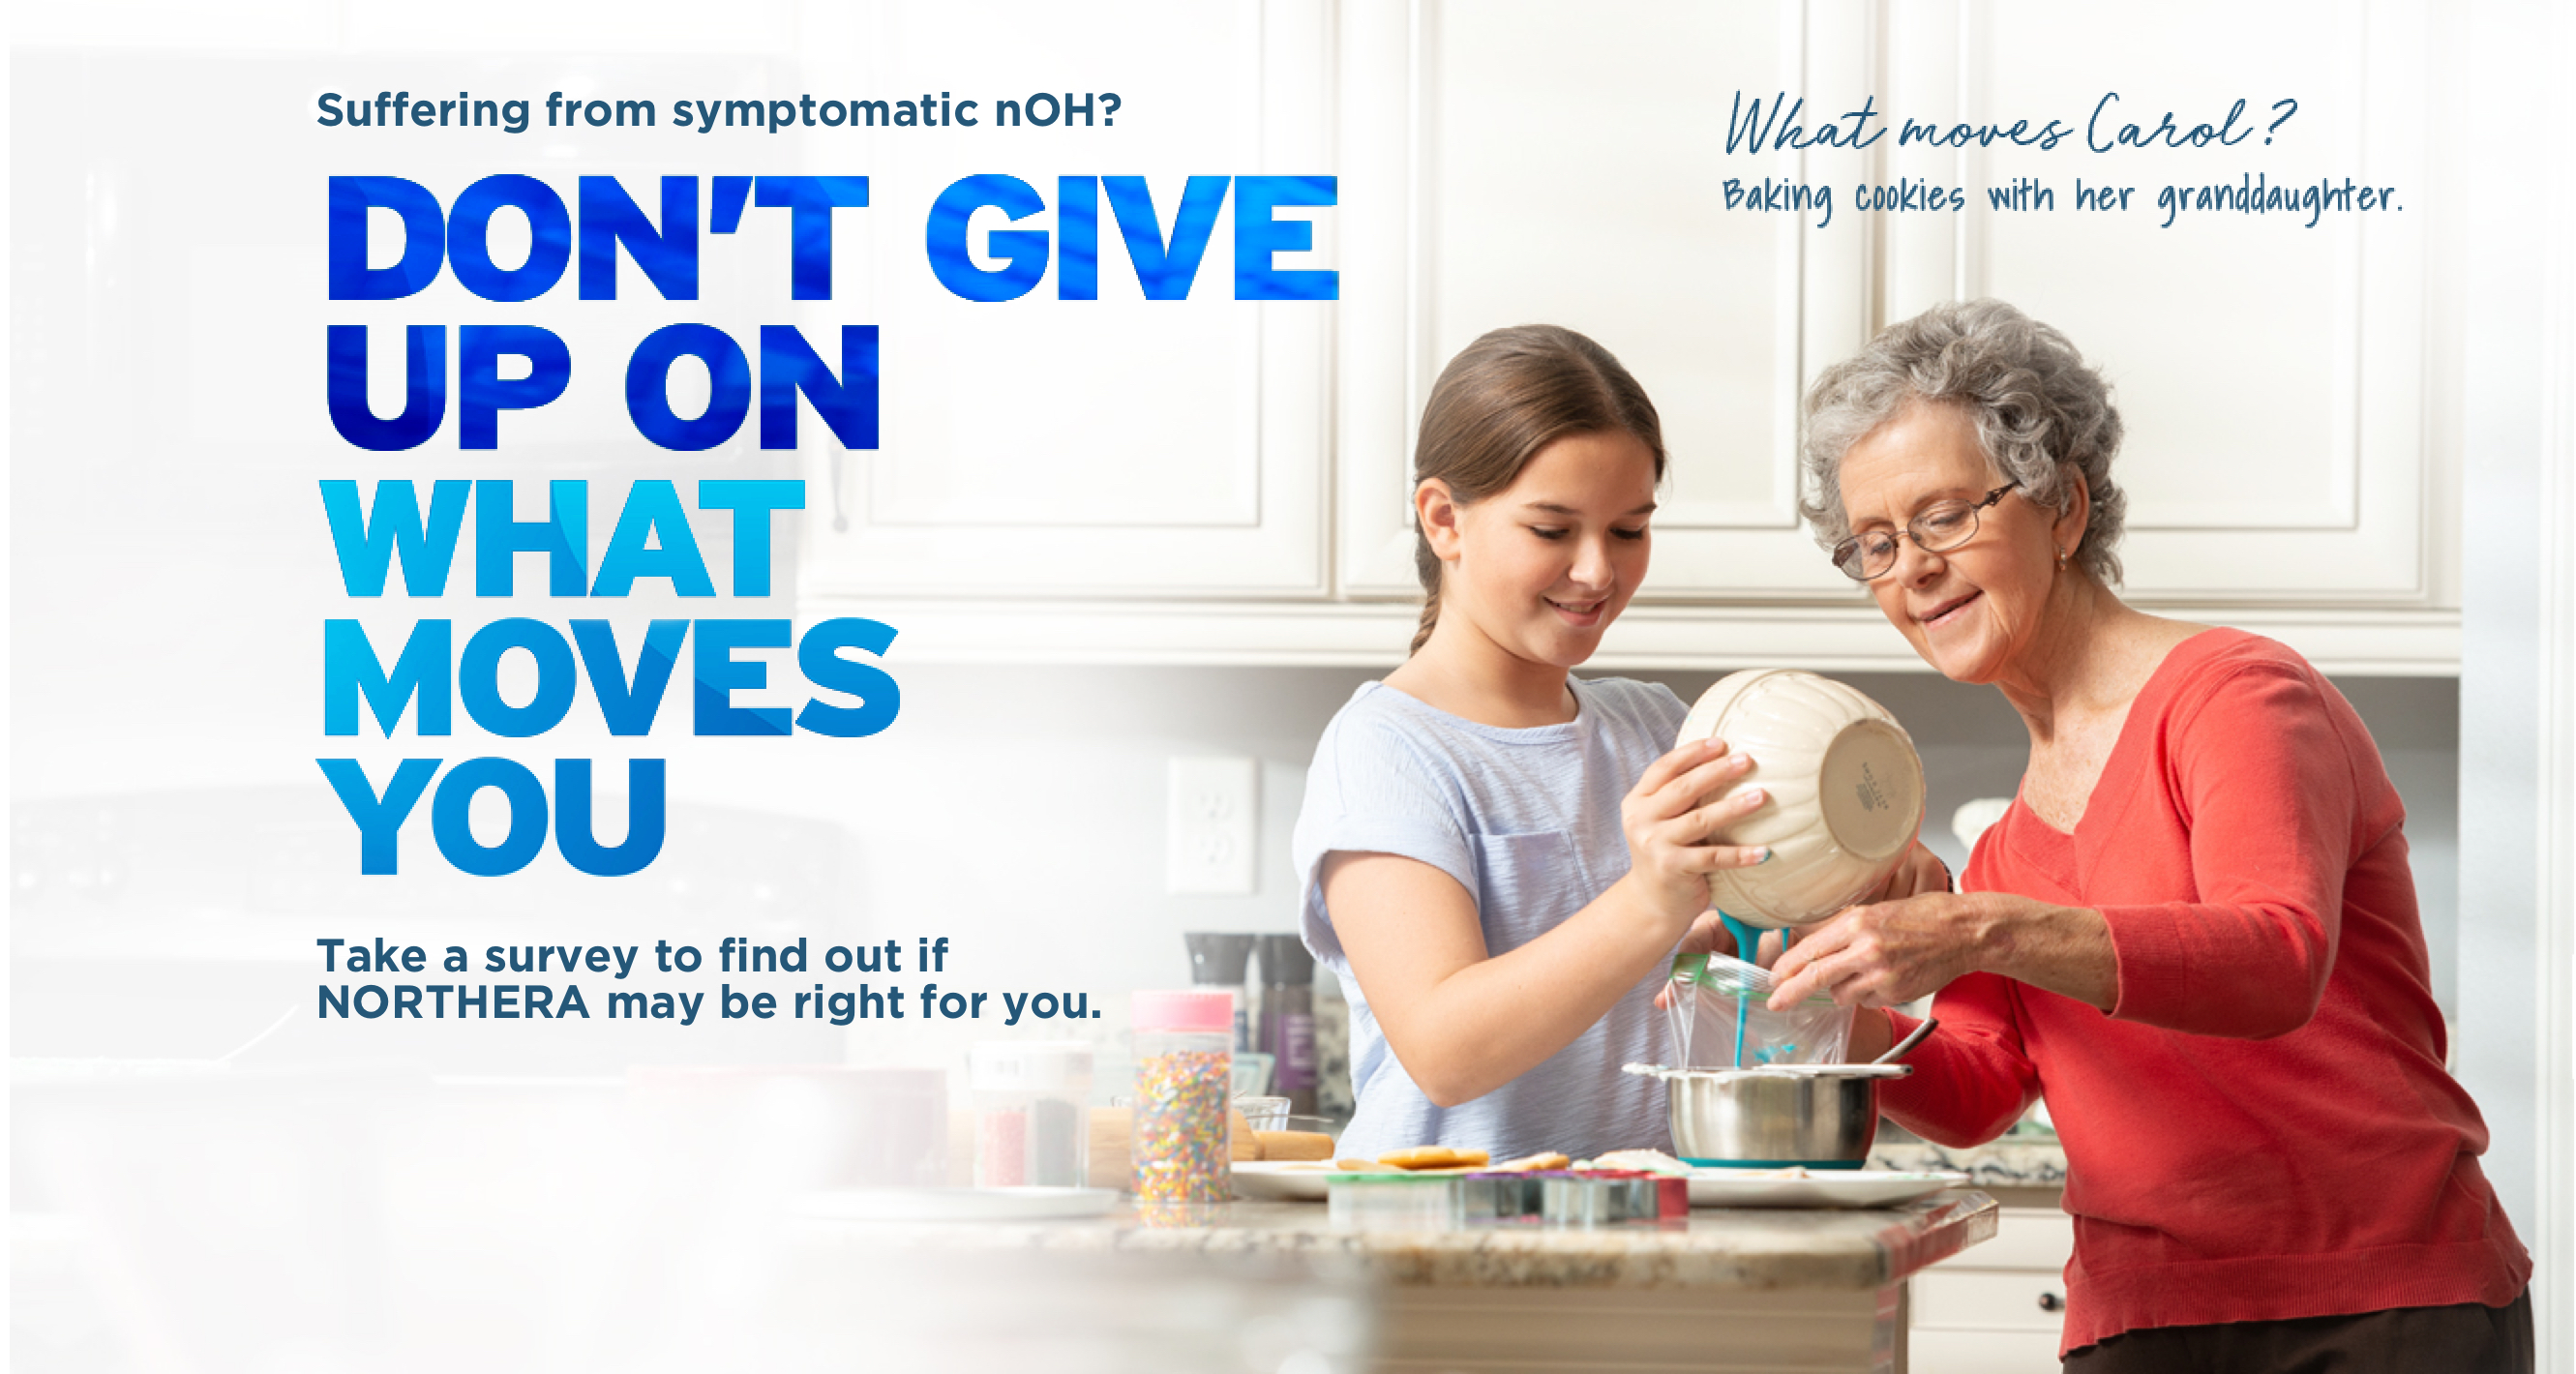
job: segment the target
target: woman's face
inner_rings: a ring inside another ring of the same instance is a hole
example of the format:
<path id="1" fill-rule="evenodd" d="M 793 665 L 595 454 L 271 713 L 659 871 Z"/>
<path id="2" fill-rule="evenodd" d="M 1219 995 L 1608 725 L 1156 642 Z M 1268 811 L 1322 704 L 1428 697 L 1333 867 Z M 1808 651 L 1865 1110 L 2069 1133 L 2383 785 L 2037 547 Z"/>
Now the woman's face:
<path id="1" fill-rule="evenodd" d="M 1646 573 L 1650 543 L 1647 523 L 1656 503 L 1652 452 L 1634 435 L 1621 431 L 1568 435 L 1539 450 L 1505 491 L 1469 506 L 1455 506 L 1440 483 L 1430 482 L 1420 513 L 1444 568 L 1441 616 L 1460 615 L 1502 650 L 1527 661 L 1570 669 L 1591 657 L 1608 625 L 1622 612 Z"/>
<path id="2" fill-rule="evenodd" d="M 2027 501 L 2018 489 L 1979 513 L 1978 531 L 1964 544 L 1940 553 L 1925 553 L 1911 538 L 1900 538 L 1894 568 L 1867 584 L 1883 612 L 1926 661 L 1953 680 L 1985 684 L 2010 674 L 2034 640 L 2059 572 L 2058 552 L 2080 540 L 2085 504 L 2078 498 L 2063 519 Z M 1947 499 L 1978 501 L 2005 482 L 1987 461 L 1968 415 L 1953 405 L 1912 403 L 1846 453 L 1839 484 L 1853 533 L 1901 531 L 1925 506 Z"/>

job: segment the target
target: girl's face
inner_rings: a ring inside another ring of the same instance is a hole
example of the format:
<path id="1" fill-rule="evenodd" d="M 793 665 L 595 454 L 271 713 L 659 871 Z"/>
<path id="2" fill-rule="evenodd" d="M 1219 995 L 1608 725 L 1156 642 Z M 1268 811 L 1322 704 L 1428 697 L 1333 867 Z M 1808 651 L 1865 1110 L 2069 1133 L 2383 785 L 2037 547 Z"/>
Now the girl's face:
<path id="1" fill-rule="evenodd" d="M 1605 630 L 1624 609 L 1646 573 L 1649 550 L 1648 520 L 1656 506 L 1653 452 L 1632 433 L 1617 431 L 1569 435 L 1539 450 L 1505 491 L 1469 506 L 1458 506 L 1438 479 L 1424 482 L 1416 510 L 1444 567 L 1440 619 L 1458 616 L 1489 642 L 1523 661 L 1570 669 L 1592 656 Z"/>
<path id="2" fill-rule="evenodd" d="M 2058 571 L 2057 553 L 2080 542 L 2088 510 L 2080 485 L 2067 515 L 2057 517 L 2014 492 L 1979 513 L 1978 531 L 1967 542 L 1941 553 L 1927 553 L 1909 539 L 1900 539 L 1894 568 L 1867 584 L 1882 611 L 1928 663 L 1956 682 L 1987 683 L 2013 675 L 2040 634 Z M 1914 403 L 1851 448 L 1841 464 L 1840 489 L 1853 532 L 1902 530 L 1925 506 L 1944 500 L 1978 501 L 2004 481 L 1987 461 L 1969 416 L 1953 405 Z"/>

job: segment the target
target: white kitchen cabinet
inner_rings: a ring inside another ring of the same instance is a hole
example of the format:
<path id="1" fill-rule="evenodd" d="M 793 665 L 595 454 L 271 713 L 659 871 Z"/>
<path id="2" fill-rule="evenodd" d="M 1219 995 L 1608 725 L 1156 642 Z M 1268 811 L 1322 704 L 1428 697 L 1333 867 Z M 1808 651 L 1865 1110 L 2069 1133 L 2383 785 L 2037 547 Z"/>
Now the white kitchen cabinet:
<path id="1" fill-rule="evenodd" d="M 1953 109 L 1970 126 L 2061 118 L 2077 131 L 2059 147 L 1886 148 L 1893 176 L 1969 188 L 1966 214 L 1889 216 L 1884 259 L 1886 316 L 1894 321 L 1943 300 L 1997 296 L 2064 330 L 2114 381 L 2128 433 L 2114 470 L 2129 495 L 2125 590 L 2137 601 L 2229 605 L 2298 602 L 2406 607 L 2458 604 L 2442 527 L 2457 483 L 2428 419 L 2427 231 L 2441 198 L 2428 158 L 2435 55 L 2431 8 L 2415 0 L 2302 0 L 2274 5 L 2182 0 L 2142 23 L 2136 14 L 2023 0 L 1947 0 L 1889 7 L 1887 100 L 1891 111 Z M 2241 186 L 2252 176 L 2273 187 L 2396 188 L 2395 210 L 2245 215 L 2155 208 L 2167 187 Z M 2091 149 L 2127 124 L 2222 125 L 2241 100 L 2232 146 Z M 2029 180 L 2054 195 L 2051 211 L 1992 211 L 1984 192 Z M 2077 197 L 2109 189 L 2114 209 L 2084 208 Z"/>
<path id="2" fill-rule="evenodd" d="M 1331 303 L 1237 303 L 1232 276 L 1236 194 L 1229 190 L 1186 300 L 1146 300 L 1106 195 L 1097 198 L 1097 300 L 1059 300 L 1060 259 L 1028 293 L 1008 301 L 966 301 L 942 286 L 926 262 L 924 227 L 939 192 L 966 175 L 1014 175 L 1047 203 L 1016 223 L 995 207 L 969 219 L 970 244 L 999 229 L 1037 230 L 1057 244 L 1059 176 L 1145 176 L 1162 236 L 1170 237 L 1188 177 L 1330 173 L 1330 6 L 1323 0 L 1129 4 L 1118 23 L 1065 6 L 1019 6 L 1006 14 L 924 3 L 889 3 L 843 18 L 816 61 L 856 89 L 907 89 L 973 72 L 984 125 L 972 131 L 864 130 L 831 140 L 816 171 L 868 170 L 872 201 L 842 239 L 861 280 L 818 319 L 875 321 L 881 331 L 881 446 L 845 454 L 808 445 L 814 507 L 804 522 L 802 593 L 821 600 L 996 596 L 1020 605 L 1078 596 L 1315 598 L 1327 592 L 1325 494 Z M 1097 126 L 995 127 L 997 96 L 1064 92 L 1068 81 L 1119 94 L 1116 111 L 1095 100 Z M 1279 269 L 1332 267 L 1333 210 L 1286 207 L 1276 217 L 1315 224 L 1315 251 L 1278 255 Z M 836 466 L 842 529 L 830 509 Z M 973 248 L 984 269 L 1000 260 Z"/>
<path id="3" fill-rule="evenodd" d="M 2002 1209 L 1996 1238 L 1910 1280 L 1910 1374 L 2053 1374 L 2060 1366 L 2058 1352 L 2064 1305 L 2063 1269 L 2072 1252 L 2072 1219 L 2055 1207 L 2007 1206 Z"/>
<path id="4" fill-rule="evenodd" d="M 1862 216 L 1762 213 L 1727 207 L 1727 183 L 1852 181 L 1867 157 L 1842 149 L 1730 154 L 1727 136 L 1738 93 L 1769 105 L 1780 92 L 1806 93 L 1809 122 L 1858 102 L 1869 89 L 1867 13 L 1858 7 L 1655 0 L 1571 9 L 1538 1 L 1418 4 L 1345 7 L 1342 18 L 1346 281 L 1402 283 L 1345 300 L 1340 333 L 1337 532 L 1342 590 L 1364 596 L 1417 596 L 1409 500 L 1413 434 L 1426 394 L 1446 360 L 1489 328 L 1543 321 L 1581 330 L 1618 355 L 1656 400 L 1671 463 L 1644 600 L 1726 597 L 1850 598 L 1851 588 L 1824 560 L 1796 518 L 1799 390 L 1817 367 L 1858 347 L 1869 331 L 1869 233 Z"/>

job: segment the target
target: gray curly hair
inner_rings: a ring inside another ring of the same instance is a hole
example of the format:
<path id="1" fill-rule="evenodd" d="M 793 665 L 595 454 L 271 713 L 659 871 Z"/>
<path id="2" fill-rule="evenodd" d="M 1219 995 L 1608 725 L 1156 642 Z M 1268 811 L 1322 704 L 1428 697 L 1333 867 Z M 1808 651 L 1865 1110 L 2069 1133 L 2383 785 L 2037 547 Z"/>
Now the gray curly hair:
<path id="1" fill-rule="evenodd" d="M 1799 505 L 1828 550 L 1852 533 L 1839 488 L 1839 467 L 1847 452 L 1913 401 L 1954 404 L 1970 417 L 1987 460 L 2029 500 L 2062 515 L 2073 493 L 2066 466 L 2081 473 L 2091 493 L 2091 518 L 2073 558 L 2099 582 L 2119 583 L 2122 569 L 2115 550 L 2123 531 L 2126 499 L 2108 471 L 2124 432 L 2108 383 L 2062 332 L 1996 299 L 1941 304 L 1883 330 L 1854 357 L 1828 368 L 1805 395 L 1802 464 L 1808 488 Z"/>

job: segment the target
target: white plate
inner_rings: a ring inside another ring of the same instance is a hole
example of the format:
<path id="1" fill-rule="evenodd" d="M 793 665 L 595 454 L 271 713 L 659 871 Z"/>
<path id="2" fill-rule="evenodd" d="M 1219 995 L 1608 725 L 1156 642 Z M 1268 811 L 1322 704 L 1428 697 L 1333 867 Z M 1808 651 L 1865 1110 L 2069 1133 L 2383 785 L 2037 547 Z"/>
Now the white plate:
<path id="1" fill-rule="evenodd" d="M 1966 1174 L 1951 1172 L 1906 1172 L 1879 1170 L 1816 1170 L 1798 1178 L 1778 1171 L 1704 1168 L 1694 1170 L 1689 1181 L 1690 1201 L 1696 1207 L 1763 1208 L 1860 1208 L 1893 1206 L 1969 1182 Z"/>
<path id="2" fill-rule="evenodd" d="M 1234 1186 L 1239 1196 L 1259 1200 L 1323 1202 L 1327 1199 L 1327 1176 L 1341 1171 L 1333 1160 L 1294 1162 L 1238 1162 L 1233 1165 Z"/>
<path id="3" fill-rule="evenodd" d="M 1038 1220 L 1092 1217 L 1106 1214 L 1115 1205 L 1118 1193 L 1110 1189 L 1059 1187 L 1016 1187 L 1008 1188 L 853 1189 L 811 1194 L 801 1200 L 797 1209 L 805 1216 L 833 1220 L 909 1222 L 984 1220 Z"/>

